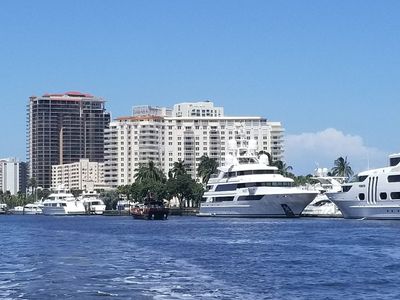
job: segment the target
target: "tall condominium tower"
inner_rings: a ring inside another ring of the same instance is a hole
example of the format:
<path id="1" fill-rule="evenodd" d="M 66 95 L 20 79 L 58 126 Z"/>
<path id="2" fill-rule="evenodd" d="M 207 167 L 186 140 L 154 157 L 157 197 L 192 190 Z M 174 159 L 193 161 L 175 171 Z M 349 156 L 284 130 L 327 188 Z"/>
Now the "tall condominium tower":
<path id="1" fill-rule="evenodd" d="M 201 156 L 206 155 L 217 160 L 220 164 L 224 163 L 228 140 L 237 138 L 239 128 L 244 128 L 248 139 L 257 139 L 259 151 L 263 150 L 270 153 L 272 161 L 283 159 L 283 136 L 284 130 L 280 122 L 271 122 L 261 117 L 245 117 L 241 116 L 233 117 L 224 116 L 223 108 L 214 106 L 212 102 L 206 101 L 205 102 L 185 103 L 176 104 L 172 110 L 148 106 L 134 107 L 132 117 L 124 117 L 118 118 L 110 124 L 110 128 L 106 130 L 105 139 L 105 182 L 114 187 L 133 183 L 135 178 L 136 170 L 141 163 L 145 163 L 151 160 L 167 174 L 173 166 L 174 162 L 183 161 L 189 174 L 194 178 L 196 177 L 197 169 Z"/>
<path id="2" fill-rule="evenodd" d="M 29 165 L 29 177 L 35 179 L 38 186 L 45 188 L 51 188 L 51 183 L 52 165 L 67 164 L 77 162 L 82 158 L 88 159 L 94 162 L 104 162 L 104 130 L 109 127 L 110 115 L 105 109 L 105 101 L 101 98 L 78 92 L 67 92 L 63 94 L 46 94 L 41 97 L 31 96 L 27 108 L 27 153 Z"/>

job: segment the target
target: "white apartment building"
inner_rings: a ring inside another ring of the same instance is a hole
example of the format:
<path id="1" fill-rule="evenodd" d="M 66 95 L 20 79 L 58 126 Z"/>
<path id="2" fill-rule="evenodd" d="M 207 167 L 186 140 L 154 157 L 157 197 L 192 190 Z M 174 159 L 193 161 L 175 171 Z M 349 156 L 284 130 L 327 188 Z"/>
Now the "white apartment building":
<path id="1" fill-rule="evenodd" d="M 26 193 L 26 164 L 18 161 L 16 158 L 5 158 L 0 160 L 0 190 L 5 194 L 8 190 L 11 195 L 15 195 L 19 192 Z"/>
<path id="2" fill-rule="evenodd" d="M 132 184 L 135 180 L 136 169 L 142 164 L 146 163 L 151 160 L 161 169 L 164 165 L 164 120 L 162 116 L 154 115 L 138 115 L 129 117 L 121 117 L 110 123 L 109 127 L 105 132 L 105 182 L 112 187 L 116 187 L 122 185 Z"/>
<path id="3" fill-rule="evenodd" d="M 105 188 L 104 177 L 104 163 L 92 162 L 87 159 L 80 159 L 80 161 L 75 163 L 56 165 L 52 165 L 52 189 L 55 189 L 61 186 L 66 189 L 73 190 L 81 190 L 90 191 L 96 189 L 100 189 Z"/>
<path id="4" fill-rule="evenodd" d="M 110 123 L 110 128 L 106 130 L 105 139 L 105 177 L 106 183 L 114 187 L 134 183 L 135 170 L 141 164 L 152 160 L 163 169 L 166 175 L 173 166 L 174 162 L 184 161 L 188 172 L 192 177 L 196 177 L 197 169 L 200 159 L 204 155 L 215 159 L 223 165 L 226 152 L 227 140 L 236 139 L 239 127 L 244 127 L 248 139 L 254 139 L 258 141 L 258 150 L 269 152 L 273 161 L 283 160 L 283 136 L 284 130 L 280 122 L 270 122 L 261 117 L 226 117 L 222 107 L 214 107 L 213 102 L 182 103 L 174 105 L 172 113 L 153 115 L 150 109 L 142 115 L 119 118 Z"/>

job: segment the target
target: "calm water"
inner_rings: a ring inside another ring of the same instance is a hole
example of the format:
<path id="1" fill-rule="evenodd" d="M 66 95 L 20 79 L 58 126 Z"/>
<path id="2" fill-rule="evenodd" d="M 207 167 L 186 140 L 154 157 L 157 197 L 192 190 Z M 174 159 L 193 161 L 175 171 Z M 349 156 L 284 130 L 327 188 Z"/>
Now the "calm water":
<path id="1" fill-rule="evenodd" d="M 114 299 L 400 299 L 400 244 L 399 240 L 400 222 L 384 221 L 356 221 L 337 219 L 213 219 L 190 217 L 172 217 L 167 221 L 152 221 L 134 220 L 129 217 L 93 217 L 0 216 L 0 299 L 52 299 L 56 298 L 91 299 L 107 298 Z"/>

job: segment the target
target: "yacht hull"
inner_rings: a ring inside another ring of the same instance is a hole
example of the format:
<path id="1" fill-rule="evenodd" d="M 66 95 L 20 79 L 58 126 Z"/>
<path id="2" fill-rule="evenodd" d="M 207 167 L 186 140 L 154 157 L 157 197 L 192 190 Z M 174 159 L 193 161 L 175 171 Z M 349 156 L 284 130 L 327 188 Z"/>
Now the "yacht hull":
<path id="1" fill-rule="evenodd" d="M 387 201 L 383 204 L 379 205 L 375 204 L 370 204 L 366 203 L 364 204 L 360 204 L 360 201 L 354 200 L 348 200 L 350 201 L 342 200 L 334 200 L 330 200 L 337 205 L 341 211 L 344 218 L 349 219 L 376 219 L 383 220 L 400 219 L 400 206 L 398 203 L 394 203 L 394 201 Z"/>
<path id="2" fill-rule="evenodd" d="M 85 215 L 86 213 L 84 209 L 68 210 L 67 210 L 62 207 L 42 207 L 43 215 L 52 216 L 72 215 Z"/>
<path id="3" fill-rule="evenodd" d="M 242 201 L 203 202 L 200 207 L 198 216 L 203 217 L 270 217 L 274 218 L 283 217 L 285 218 L 290 217 L 299 217 L 306 206 L 316 197 L 317 193 L 309 192 L 311 193 L 303 193 L 281 194 L 274 194 L 264 195 L 262 199 L 258 200 Z"/>

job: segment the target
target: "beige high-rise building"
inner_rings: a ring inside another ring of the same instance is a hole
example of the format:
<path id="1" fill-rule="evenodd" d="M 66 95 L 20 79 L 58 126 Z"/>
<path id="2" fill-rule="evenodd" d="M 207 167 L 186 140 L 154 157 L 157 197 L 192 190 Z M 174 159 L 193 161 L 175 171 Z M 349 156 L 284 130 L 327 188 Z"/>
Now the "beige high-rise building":
<path id="1" fill-rule="evenodd" d="M 280 122 L 270 122 L 262 117 L 246 117 L 242 116 L 232 117 L 225 116 L 222 107 L 214 107 L 213 102 L 205 101 L 206 102 L 184 103 L 176 104 L 172 110 L 157 108 L 146 106 L 133 108 L 133 112 L 141 114 L 130 117 L 121 117 L 110 123 L 110 128 L 105 131 L 105 181 L 113 187 L 134 183 L 136 170 L 141 164 L 153 160 L 157 166 L 161 167 L 166 175 L 173 166 L 174 162 L 183 161 L 190 175 L 195 179 L 200 158 L 204 155 L 214 158 L 222 165 L 224 161 L 228 139 L 236 139 L 240 126 L 244 128 L 248 139 L 255 139 L 258 143 L 258 151 L 264 150 L 270 154 L 273 161 L 283 159 L 283 138 L 284 130 Z"/>
<path id="2" fill-rule="evenodd" d="M 91 162 L 87 159 L 81 159 L 79 162 L 67 164 L 57 165 L 52 165 L 52 188 L 56 189 L 61 186 L 66 189 L 73 190 L 78 190 L 91 191 L 97 189 L 101 189 L 105 188 L 104 175 L 104 163 Z"/>

